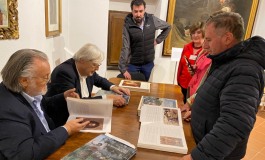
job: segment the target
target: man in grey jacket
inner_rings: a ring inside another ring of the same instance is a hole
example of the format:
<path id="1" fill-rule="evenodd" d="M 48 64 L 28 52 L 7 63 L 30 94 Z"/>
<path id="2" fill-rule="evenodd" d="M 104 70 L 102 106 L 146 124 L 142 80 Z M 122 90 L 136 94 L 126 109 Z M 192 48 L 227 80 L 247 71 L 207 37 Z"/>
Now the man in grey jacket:
<path id="1" fill-rule="evenodd" d="M 146 4 L 144 0 L 132 0 L 131 7 L 132 13 L 128 14 L 125 20 L 123 31 L 122 39 L 123 41 L 123 45 L 121 51 L 119 63 L 119 70 L 127 80 L 132 78 L 130 73 L 135 72 L 142 72 L 145 76 L 145 80 L 148 81 L 153 67 L 154 67 L 155 49 L 154 50 L 155 45 L 160 43 L 164 41 L 170 31 L 170 25 L 166 22 L 158 18 L 151 14 L 145 13 Z M 155 33 L 158 28 L 162 30 L 161 34 L 155 38 Z"/>

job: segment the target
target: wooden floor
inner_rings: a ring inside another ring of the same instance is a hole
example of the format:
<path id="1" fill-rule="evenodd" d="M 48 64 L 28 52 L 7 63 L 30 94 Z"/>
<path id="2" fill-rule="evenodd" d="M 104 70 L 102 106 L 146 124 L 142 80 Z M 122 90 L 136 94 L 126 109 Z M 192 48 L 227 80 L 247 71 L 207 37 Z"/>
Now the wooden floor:
<path id="1" fill-rule="evenodd" d="M 257 119 L 253 130 L 252 130 L 248 144 L 247 151 L 247 153 L 243 160 L 264 160 L 265 158 L 265 110 L 260 110 L 257 115 Z"/>

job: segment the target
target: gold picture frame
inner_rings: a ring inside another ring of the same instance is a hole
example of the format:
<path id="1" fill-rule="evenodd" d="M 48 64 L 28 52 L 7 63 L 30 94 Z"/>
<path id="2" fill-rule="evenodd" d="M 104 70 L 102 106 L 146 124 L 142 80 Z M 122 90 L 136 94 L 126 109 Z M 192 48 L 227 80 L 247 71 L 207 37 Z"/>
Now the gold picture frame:
<path id="1" fill-rule="evenodd" d="M 172 29 L 169 34 L 165 41 L 162 56 L 171 56 L 172 48 L 173 47 L 179 48 L 183 48 L 183 46 L 191 41 L 189 33 L 187 28 L 194 23 L 201 21 L 205 22 L 212 13 L 216 11 L 221 10 L 233 11 L 239 13 L 243 17 L 245 24 L 245 40 L 251 36 L 253 25 L 255 18 L 259 0 L 244 0 L 244 2 L 241 0 L 210 0 L 212 1 L 206 0 L 196 0 L 198 1 L 190 0 L 169 0 L 168 7 L 167 22 L 172 25 Z"/>
<path id="2" fill-rule="evenodd" d="M 11 39 L 18 39 L 19 37 L 18 16 L 18 12 L 17 9 L 18 3 L 17 5 L 17 0 L 0 0 L 0 40 Z"/>
<path id="3" fill-rule="evenodd" d="M 61 20 L 62 12 L 61 5 L 61 0 L 45 0 L 45 31 L 46 37 L 55 36 L 59 36 L 62 31 L 62 18 Z"/>

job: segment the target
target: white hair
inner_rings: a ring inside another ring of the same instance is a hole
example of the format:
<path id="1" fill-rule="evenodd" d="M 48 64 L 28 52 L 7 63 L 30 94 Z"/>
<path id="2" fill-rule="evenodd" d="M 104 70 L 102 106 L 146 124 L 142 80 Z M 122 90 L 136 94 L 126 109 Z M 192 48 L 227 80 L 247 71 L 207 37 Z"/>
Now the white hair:
<path id="1" fill-rule="evenodd" d="M 104 54 L 103 53 L 96 45 L 88 43 L 89 44 L 86 44 L 81 48 L 77 51 L 73 57 L 74 60 L 77 61 L 83 60 L 88 61 L 92 61 L 97 63 L 101 63 L 102 62 L 104 58 Z"/>

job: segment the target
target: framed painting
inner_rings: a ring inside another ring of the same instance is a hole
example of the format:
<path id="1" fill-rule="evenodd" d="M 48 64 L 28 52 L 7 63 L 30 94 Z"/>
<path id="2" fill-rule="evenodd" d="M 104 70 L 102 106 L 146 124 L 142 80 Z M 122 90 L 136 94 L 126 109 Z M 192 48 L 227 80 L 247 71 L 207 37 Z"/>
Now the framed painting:
<path id="1" fill-rule="evenodd" d="M 62 15 L 61 4 L 61 0 L 45 0 L 45 18 L 46 32 L 46 37 L 55 36 L 61 35 L 60 34 L 62 30 L 61 13 Z"/>
<path id="2" fill-rule="evenodd" d="M 17 0 L 0 0 L 0 40 L 9 39 L 17 39 L 19 38 L 18 23 L 18 17 L 17 4 Z"/>
<path id="3" fill-rule="evenodd" d="M 163 56 L 170 56 L 172 51 L 172 47 L 183 48 L 183 46 L 191 41 L 190 37 L 189 28 L 191 25 L 199 21 L 205 22 L 209 17 L 213 13 L 220 10 L 231 11 L 239 13 L 243 17 L 245 24 L 245 39 L 250 38 L 256 13 L 259 1 L 260 0 L 244 0 L 244 4 L 241 0 L 169 0 L 167 19 L 168 23 L 172 25 L 172 29 L 164 43 Z"/>

